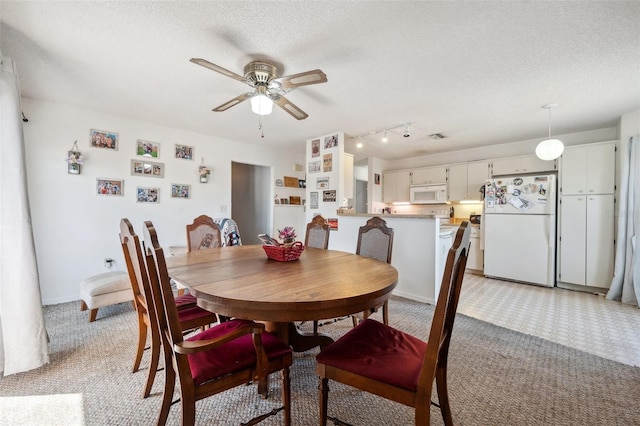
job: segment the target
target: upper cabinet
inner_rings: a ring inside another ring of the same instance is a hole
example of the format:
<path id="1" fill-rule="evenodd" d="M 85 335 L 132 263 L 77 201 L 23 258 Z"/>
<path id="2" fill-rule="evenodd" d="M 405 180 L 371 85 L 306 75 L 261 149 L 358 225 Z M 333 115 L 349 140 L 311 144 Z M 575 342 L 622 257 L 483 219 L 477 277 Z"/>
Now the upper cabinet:
<path id="1" fill-rule="evenodd" d="M 556 161 L 554 160 L 548 161 L 539 159 L 536 155 L 526 155 L 528 156 L 509 157 L 505 158 L 495 159 L 492 162 L 492 176 L 542 172 L 555 171 L 556 169 Z"/>
<path id="2" fill-rule="evenodd" d="M 608 143 L 583 145 L 567 147 L 561 157 L 560 170 L 561 193 L 565 195 L 574 194 L 607 194 L 615 192 L 615 143 L 609 141 Z"/>
<path id="3" fill-rule="evenodd" d="M 387 203 L 400 202 L 409 202 L 409 188 L 411 184 L 411 171 L 407 170 L 400 170 L 398 171 L 388 171 L 383 174 L 383 202 Z"/>
<path id="4" fill-rule="evenodd" d="M 438 167 L 433 167 L 417 168 L 412 171 L 412 175 L 411 184 L 415 185 L 426 184 L 441 184 L 447 182 L 447 166 L 436 166 Z"/>
<path id="5" fill-rule="evenodd" d="M 449 201 L 476 200 L 480 200 L 480 188 L 490 176 L 490 169 L 488 160 L 453 165 L 449 166 L 448 186 L 448 195 Z"/>

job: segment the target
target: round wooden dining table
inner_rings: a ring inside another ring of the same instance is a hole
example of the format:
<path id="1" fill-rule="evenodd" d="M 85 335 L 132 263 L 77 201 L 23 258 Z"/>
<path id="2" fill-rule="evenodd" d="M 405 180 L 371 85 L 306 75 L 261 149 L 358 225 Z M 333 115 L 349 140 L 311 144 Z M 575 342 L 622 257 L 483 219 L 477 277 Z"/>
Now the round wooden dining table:
<path id="1" fill-rule="evenodd" d="M 170 277 L 187 288 L 197 299 L 200 307 L 224 316 L 253 320 L 264 322 L 268 330 L 277 334 L 296 351 L 305 351 L 316 346 L 324 347 L 333 341 L 328 336 L 317 333 L 300 333 L 293 321 L 312 321 L 339 317 L 365 311 L 381 305 L 389 298 L 397 283 L 398 273 L 394 267 L 384 262 L 345 252 L 311 248 L 305 248 L 298 260 L 282 262 L 268 258 L 261 245 L 244 245 L 201 250 L 167 257 L 167 264 Z"/>

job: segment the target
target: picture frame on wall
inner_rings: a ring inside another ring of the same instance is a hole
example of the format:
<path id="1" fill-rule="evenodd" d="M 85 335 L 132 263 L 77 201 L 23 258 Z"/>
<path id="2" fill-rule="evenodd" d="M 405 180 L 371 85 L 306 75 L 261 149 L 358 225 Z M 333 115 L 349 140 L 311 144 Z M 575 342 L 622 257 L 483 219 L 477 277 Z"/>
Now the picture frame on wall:
<path id="1" fill-rule="evenodd" d="M 313 191 L 315 192 L 310 192 L 310 208 L 313 209 L 317 209 L 319 208 L 318 201 L 318 192 Z"/>
<path id="2" fill-rule="evenodd" d="M 311 141 L 311 154 L 312 158 L 315 157 L 319 157 L 320 153 L 320 139 L 316 139 Z"/>
<path id="3" fill-rule="evenodd" d="M 136 155 L 141 156 L 155 158 L 159 158 L 159 150 L 160 144 L 154 142 L 138 139 L 136 142 Z"/>
<path id="4" fill-rule="evenodd" d="M 321 161 L 319 160 L 315 161 L 312 161 L 308 163 L 308 173 L 317 173 L 321 171 Z"/>
<path id="5" fill-rule="evenodd" d="M 165 167 L 163 163 L 147 161 L 143 159 L 132 159 L 131 162 L 131 174 L 134 176 L 140 176 L 162 178 L 164 177 L 164 171 Z"/>
<path id="6" fill-rule="evenodd" d="M 187 199 L 191 198 L 191 185 L 183 184 L 171 184 L 171 198 L 174 198 Z"/>
<path id="7" fill-rule="evenodd" d="M 376 173 L 374 175 L 374 181 L 375 185 L 380 185 L 381 183 L 381 181 L 380 174 Z"/>
<path id="8" fill-rule="evenodd" d="M 118 133 L 113 132 L 94 129 L 90 129 L 90 146 L 96 148 L 107 149 L 115 151 L 118 150 Z"/>
<path id="9" fill-rule="evenodd" d="M 323 191 L 323 202 L 335 202 L 336 200 L 336 190 L 325 190 L 327 191 Z"/>
<path id="10" fill-rule="evenodd" d="M 155 204 L 159 203 L 159 193 L 160 189 L 156 187 L 136 187 L 136 201 L 140 203 L 148 203 Z"/>
<path id="11" fill-rule="evenodd" d="M 323 157 L 323 172 L 331 172 L 332 170 L 332 155 L 330 152 L 329 154 L 325 154 Z"/>
<path id="12" fill-rule="evenodd" d="M 96 195 L 103 196 L 123 196 L 124 188 L 124 179 L 104 178 L 96 178 Z"/>
<path id="13" fill-rule="evenodd" d="M 325 177 L 318 177 L 316 181 L 316 189 L 328 189 L 329 187 L 329 177 L 327 176 Z"/>
<path id="14" fill-rule="evenodd" d="M 175 145 L 175 158 L 189 160 L 193 160 L 193 154 L 194 148 L 191 146 L 176 144 Z"/>
<path id="15" fill-rule="evenodd" d="M 326 136 L 324 140 L 324 149 L 329 149 L 334 148 L 338 146 L 338 136 L 339 135 L 335 134 L 334 135 Z"/>

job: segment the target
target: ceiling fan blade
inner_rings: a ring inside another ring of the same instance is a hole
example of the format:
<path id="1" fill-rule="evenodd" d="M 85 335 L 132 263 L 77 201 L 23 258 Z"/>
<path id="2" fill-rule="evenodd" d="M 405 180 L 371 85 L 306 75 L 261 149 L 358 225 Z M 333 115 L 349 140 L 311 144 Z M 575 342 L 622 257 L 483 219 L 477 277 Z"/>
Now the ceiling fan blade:
<path id="1" fill-rule="evenodd" d="M 254 92 L 249 92 L 242 94 L 221 105 L 213 109 L 212 111 L 218 112 L 222 112 L 250 98 L 254 95 Z"/>
<path id="2" fill-rule="evenodd" d="M 235 73 L 201 58 L 191 58 L 190 61 L 191 62 L 202 66 L 239 81 L 246 83 L 246 79 L 243 77 Z"/>
<path id="3" fill-rule="evenodd" d="M 298 120 L 302 120 L 307 118 L 308 114 L 306 113 L 294 104 L 289 101 L 289 100 L 282 96 L 278 96 L 277 98 L 273 98 L 274 103 L 275 103 L 284 110 Z"/>
<path id="4" fill-rule="evenodd" d="M 314 70 L 292 75 L 288 76 L 281 77 L 273 80 L 279 82 L 282 87 L 282 89 L 287 90 L 302 86 L 323 83 L 328 82 L 327 77 L 320 69 Z"/>

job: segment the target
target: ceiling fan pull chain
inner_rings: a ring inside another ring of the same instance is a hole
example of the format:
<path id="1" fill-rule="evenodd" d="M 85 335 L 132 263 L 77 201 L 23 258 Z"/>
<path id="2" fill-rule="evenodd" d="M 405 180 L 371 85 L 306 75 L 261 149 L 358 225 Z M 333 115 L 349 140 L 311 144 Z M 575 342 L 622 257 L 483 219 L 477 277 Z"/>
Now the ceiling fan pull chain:
<path id="1" fill-rule="evenodd" d="M 262 115 L 260 115 L 259 118 L 259 124 L 258 128 L 261 132 L 261 138 L 264 138 L 263 124 L 262 119 Z"/>

